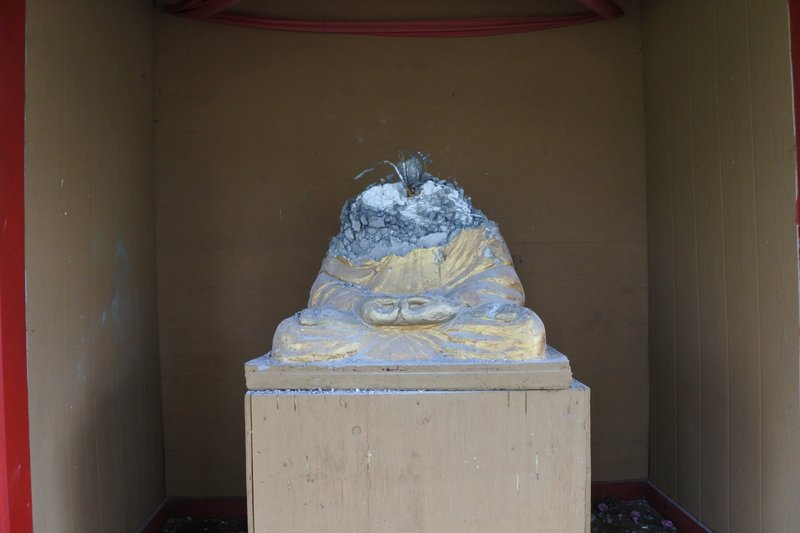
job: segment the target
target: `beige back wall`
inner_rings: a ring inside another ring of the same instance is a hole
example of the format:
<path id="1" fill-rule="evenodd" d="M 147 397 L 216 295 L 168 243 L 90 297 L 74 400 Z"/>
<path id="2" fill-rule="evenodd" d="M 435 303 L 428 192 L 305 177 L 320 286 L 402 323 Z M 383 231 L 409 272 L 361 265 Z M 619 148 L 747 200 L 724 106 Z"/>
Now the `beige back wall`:
<path id="1" fill-rule="evenodd" d="M 47 0 L 27 3 L 27 30 L 25 182 L 28 361 L 33 520 L 36 533 L 100 533 L 136 531 L 164 498 L 164 480 L 156 308 L 152 111 L 152 51 L 153 27 L 152 4 L 147 0 L 121 2 L 114 0 Z"/>
<path id="2" fill-rule="evenodd" d="M 499 223 L 528 294 L 528 302 L 545 320 L 550 343 L 570 356 L 575 376 L 592 387 L 593 465 L 596 480 L 643 478 L 647 476 L 647 311 L 643 102 L 638 2 L 622 2 L 628 15 L 613 21 L 537 33 L 474 39 L 409 39 L 281 33 L 220 26 L 157 15 L 156 34 L 156 145 L 158 285 L 167 481 L 169 495 L 239 495 L 244 493 L 243 362 L 268 351 L 277 322 L 303 307 L 330 237 L 337 231 L 341 204 L 367 184 L 352 179 L 360 170 L 403 149 L 419 148 L 433 155 L 433 171 L 457 179 L 484 212 Z"/>
<path id="3" fill-rule="evenodd" d="M 648 184 L 651 308 L 651 475 L 656 484 L 718 532 L 796 532 L 800 518 L 800 394 L 798 358 L 798 248 L 795 206 L 797 191 L 787 2 L 783 0 L 768 0 L 756 3 L 743 0 L 648 0 L 644 20 L 648 157 Z"/>

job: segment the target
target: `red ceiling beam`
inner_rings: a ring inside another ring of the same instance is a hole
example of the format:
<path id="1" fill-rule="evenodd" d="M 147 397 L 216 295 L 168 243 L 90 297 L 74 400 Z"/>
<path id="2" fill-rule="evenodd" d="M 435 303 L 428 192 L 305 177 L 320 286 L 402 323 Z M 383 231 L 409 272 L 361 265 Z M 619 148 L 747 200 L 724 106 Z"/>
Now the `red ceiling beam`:
<path id="1" fill-rule="evenodd" d="M 593 13 L 543 17 L 480 18 L 390 21 L 301 20 L 283 19 L 226 11 L 239 4 L 241 0 L 178 0 L 166 5 L 165 10 L 172 14 L 196 20 L 269 30 L 402 37 L 471 37 L 526 32 L 564 27 L 618 17 L 624 12 L 611 0 L 579 0 Z"/>
<path id="2" fill-rule="evenodd" d="M 614 18 L 623 14 L 623 10 L 612 0 L 580 0 L 581 3 L 596 13 L 604 18 Z"/>

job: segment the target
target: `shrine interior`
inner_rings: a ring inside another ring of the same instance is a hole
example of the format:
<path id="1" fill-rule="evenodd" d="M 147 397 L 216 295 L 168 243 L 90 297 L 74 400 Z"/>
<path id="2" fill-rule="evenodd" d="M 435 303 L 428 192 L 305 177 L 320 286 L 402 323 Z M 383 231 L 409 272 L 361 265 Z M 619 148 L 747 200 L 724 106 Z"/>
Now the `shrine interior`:
<path id="1" fill-rule="evenodd" d="M 574 377 L 591 388 L 592 482 L 648 480 L 711 529 L 774 533 L 800 521 L 796 482 L 800 477 L 800 351 L 798 340 L 797 176 L 788 6 L 786 2 L 619 0 L 623 17 L 547 31 L 469 38 L 402 38 L 267 31 L 191 20 L 163 12 L 165 2 L 98 0 L 50 1 L 27 4 L 25 191 L 29 405 L 34 527 L 38 531 L 92 532 L 137 531 L 166 498 L 240 499 L 245 496 L 244 363 L 269 351 L 277 323 L 303 307 L 345 200 L 360 192 L 371 178 L 352 179 L 364 169 L 403 150 L 430 153 L 432 173 L 457 181 L 480 209 L 500 226 L 531 306 L 545 323 L 548 343 L 569 357 Z M 243 0 L 234 10 L 291 19 L 392 20 L 560 15 L 586 10 L 575 0 L 356 2 Z"/>

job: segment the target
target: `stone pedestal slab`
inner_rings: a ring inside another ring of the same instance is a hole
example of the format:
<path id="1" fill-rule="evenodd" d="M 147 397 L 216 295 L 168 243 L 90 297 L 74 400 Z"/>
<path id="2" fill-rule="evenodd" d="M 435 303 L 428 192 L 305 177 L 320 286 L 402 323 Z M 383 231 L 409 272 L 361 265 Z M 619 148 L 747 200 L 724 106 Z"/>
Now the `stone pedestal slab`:
<path id="1" fill-rule="evenodd" d="M 366 358 L 351 357 L 340 361 L 307 363 L 288 363 L 276 362 L 266 355 L 248 362 L 245 366 L 246 385 L 249 390 L 297 389 L 302 390 L 358 389 L 381 390 L 515 390 L 560 389 L 569 387 L 572 381 L 571 369 L 567 357 L 548 345 L 543 358 L 522 361 L 438 358 L 416 361 L 383 361 Z"/>
<path id="2" fill-rule="evenodd" d="M 256 533 L 335 531 L 388 533 L 523 532 L 574 533 L 588 531 L 590 466 L 589 443 L 589 389 L 574 380 L 569 387 L 557 390 L 411 391 L 249 391 L 246 396 L 249 532 Z"/>

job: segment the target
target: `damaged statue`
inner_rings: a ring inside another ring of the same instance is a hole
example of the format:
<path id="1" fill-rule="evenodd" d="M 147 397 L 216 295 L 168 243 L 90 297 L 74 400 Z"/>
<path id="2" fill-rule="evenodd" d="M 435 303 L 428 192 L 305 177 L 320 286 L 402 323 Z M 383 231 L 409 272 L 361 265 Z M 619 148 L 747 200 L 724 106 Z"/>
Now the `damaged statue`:
<path id="1" fill-rule="evenodd" d="M 333 238 L 310 293 L 308 308 L 283 321 L 276 330 L 271 357 L 284 362 L 317 362 L 349 359 L 388 361 L 420 361 L 447 358 L 463 360 L 533 360 L 545 357 L 545 330 L 542 322 L 532 310 L 525 308 L 524 291 L 497 225 L 476 209 L 460 187 L 426 172 L 427 156 L 417 152 L 398 163 L 384 162 L 393 168 L 393 175 L 368 187 L 355 198 L 348 201 L 342 210 L 340 232 Z"/>

